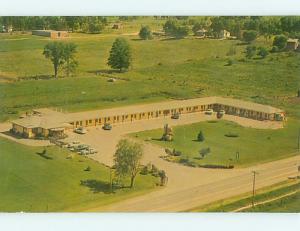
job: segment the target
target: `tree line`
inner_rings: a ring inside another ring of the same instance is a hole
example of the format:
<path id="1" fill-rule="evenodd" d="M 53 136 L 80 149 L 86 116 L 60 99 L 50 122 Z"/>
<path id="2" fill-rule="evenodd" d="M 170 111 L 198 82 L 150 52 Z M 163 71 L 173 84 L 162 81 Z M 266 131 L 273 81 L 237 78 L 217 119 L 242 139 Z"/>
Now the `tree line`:
<path id="1" fill-rule="evenodd" d="M 187 34 L 191 28 L 194 33 L 201 29 L 206 29 L 209 35 L 217 37 L 220 31 L 224 29 L 228 31 L 239 39 L 242 38 L 243 31 L 248 30 L 256 31 L 259 35 L 270 36 L 268 35 L 284 34 L 290 37 L 300 38 L 300 16 L 201 16 L 197 17 L 181 16 L 154 16 L 153 20 L 166 20 L 164 27 L 165 32 L 178 38 Z M 14 31 L 25 31 L 39 29 L 66 30 L 74 32 L 99 33 L 107 26 L 109 21 L 112 17 L 94 16 L 2 16 L 0 19 L 0 26 L 4 26 L 5 28 L 12 27 Z M 137 16 L 121 16 L 113 18 L 114 21 L 132 21 L 140 18 Z"/>

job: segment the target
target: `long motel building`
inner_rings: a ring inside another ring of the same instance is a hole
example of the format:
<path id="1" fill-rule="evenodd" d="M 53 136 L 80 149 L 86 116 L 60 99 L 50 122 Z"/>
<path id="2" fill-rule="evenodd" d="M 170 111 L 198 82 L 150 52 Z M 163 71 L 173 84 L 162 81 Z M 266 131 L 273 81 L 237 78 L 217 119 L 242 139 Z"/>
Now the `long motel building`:
<path id="1" fill-rule="evenodd" d="M 60 112 L 45 108 L 33 110 L 32 114 L 22 118 L 12 121 L 12 132 L 27 138 L 42 137 L 62 137 L 65 131 L 65 130 L 72 129 L 79 127 L 100 126 L 106 123 L 114 124 L 117 123 L 132 122 L 138 120 L 146 120 L 161 117 L 167 117 L 177 113 L 182 114 L 200 112 L 210 109 L 217 111 L 224 110 L 226 114 L 258 120 L 262 120 L 281 121 L 285 119 L 285 113 L 283 110 L 270 106 L 236 99 L 219 97 L 204 97 L 202 98 L 198 98 L 183 100 L 171 100 L 162 102 L 147 104 L 126 106 L 122 107 L 108 109 L 88 111 L 83 112 L 67 113 Z"/>

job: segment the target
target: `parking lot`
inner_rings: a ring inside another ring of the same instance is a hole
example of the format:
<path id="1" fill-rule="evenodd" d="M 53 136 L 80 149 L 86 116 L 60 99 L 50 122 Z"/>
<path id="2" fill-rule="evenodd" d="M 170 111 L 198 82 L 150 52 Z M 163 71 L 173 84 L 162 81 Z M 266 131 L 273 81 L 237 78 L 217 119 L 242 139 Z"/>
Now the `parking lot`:
<path id="1" fill-rule="evenodd" d="M 201 112 L 198 113 L 182 114 L 179 119 L 171 119 L 171 117 L 163 117 L 154 119 L 137 121 L 117 124 L 113 124 L 112 130 L 103 130 L 101 126 L 93 127 L 87 127 L 87 134 L 78 134 L 71 131 L 67 132 L 68 137 L 64 140 L 70 143 L 75 141 L 88 145 L 98 151 L 97 153 L 89 155 L 92 158 L 100 162 L 110 166 L 113 164 L 113 155 L 115 151 L 115 148 L 119 140 L 127 134 L 147 130 L 162 128 L 167 123 L 171 126 L 181 125 L 216 119 L 216 115 L 206 115 Z M 282 122 L 264 121 L 260 121 L 239 117 L 227 115 L 224 115 L 223 119 L 236 122 L 243 126 L 264 129 L 277 129 L 282 127 Z M 147 148 L 145 148 L 144 162 L 153 162 L 157 158 L 158 154 L 148 153 Z"/>

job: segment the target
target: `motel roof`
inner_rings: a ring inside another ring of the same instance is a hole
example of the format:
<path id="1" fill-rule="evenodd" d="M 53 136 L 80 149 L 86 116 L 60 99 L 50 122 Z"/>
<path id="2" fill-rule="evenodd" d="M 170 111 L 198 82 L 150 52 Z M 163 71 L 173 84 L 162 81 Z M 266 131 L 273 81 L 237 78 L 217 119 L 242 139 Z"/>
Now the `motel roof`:
<path id="1" fill-rule="evenodd" d="M 47 129 L 65 127 L 69 126 L 71 122 L 107 117 L 118 116 L 142 113 L 161 111 L 168 109 L 171 109 L 197 106 L 201 105 L 216 104 L 221 104 L 227 106 L 232 106 L 237 108 L 249 110 L 266 113 L 278 113 L 282 112 L 282 110 L 271 106 L 259 104 L 247 101 L 237 99 L 218 97 L 205 97 L 201 98 L 197 98 L 184 100 L 171 100 L 162 102 L 146 104 L 126 106 L 107 109 L 88 111 L 83 112 L 67 113 L 58 112 L 47 108 L 39 109 L 34 110 L 34 115 L 12 121 L 12 123 L 23 126 L 28 128 L 41 127 Z"/>
<path id="2" fill-rule="evenodd" d="M 182 107 L 191 107 L 199 105 L 216 104 L 221 104 L 229 106 L 233 106 L 239 108 L 261 112 L 268 113 L 275 113 L 282 112 L 282 110 L 275 108 L 271 106 L 259 104 L 247 101 L 240 100 L 236 99 L 219 97 L 202 97 L 204 98 L 199 98 L 184 100 L 173 100 L 156 103 L 145 104 L 139 105 L 134 105 L 115 108 L 89 111 L 73 113 L 68 114 L 68 119 L 70 122 L 82 120 L 95 119 L 101 117 L 119 116 L 133 114 L 161 111 L 167 109 L 173 109 Z"/>

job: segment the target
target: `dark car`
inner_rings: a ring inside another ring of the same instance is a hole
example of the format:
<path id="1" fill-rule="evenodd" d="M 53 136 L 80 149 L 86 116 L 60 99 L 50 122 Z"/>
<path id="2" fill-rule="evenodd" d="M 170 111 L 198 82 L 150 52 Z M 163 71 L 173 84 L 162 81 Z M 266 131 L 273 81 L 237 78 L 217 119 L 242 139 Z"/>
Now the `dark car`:
<path id="1" fill-rule="evenodd" d="M 107 123 L 106 122 L 102 128 L 105 130 L 111 130 L 112 128 L 111 124 Z"/>
<path id="2" fill-rule="evenodd" d="M 176 113 L 172 115 L 171 118 L 174 119 L 179 119 L 180 114 L 178 113 Z"/>

